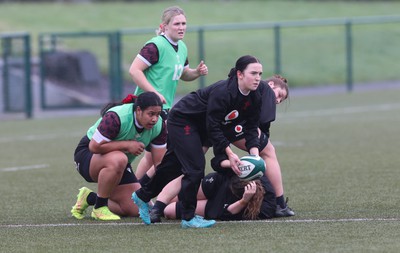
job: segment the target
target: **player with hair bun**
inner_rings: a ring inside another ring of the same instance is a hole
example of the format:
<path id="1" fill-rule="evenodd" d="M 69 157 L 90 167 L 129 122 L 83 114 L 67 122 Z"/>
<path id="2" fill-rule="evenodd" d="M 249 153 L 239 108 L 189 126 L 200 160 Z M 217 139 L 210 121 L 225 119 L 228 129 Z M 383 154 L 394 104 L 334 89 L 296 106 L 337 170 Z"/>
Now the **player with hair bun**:
<path id="1" fill-rule="evenodd" d="M 289 97 L 289 93 L 288 80 L 280 75 L 273 75 L 265 80 L 261 81 L 262 105 L 260 117 L 259 129 L 260 149 L 260 156 L 264 159 L 266 166 L 266 176 L 270 181 L 275 191 L 277 206 L 275 217 L 285 217 L 295 215 L 292 209 L 287 206 L 287 198 L 285 202 L 281 170 L 274 146 L 270 140 L 270 129 L 271 123 L 276 119 L 276 105 L 281 103 Z M 243 136 L 246 129 L 242 127 L 245 122 L 239 122 L 238 124 L 232 125 L 230 129 L 225 132 L 227 138 L 237 147 L 243 150 L 246 150 L 246 141 Z M 212 161 L 212 162 L 218 163 L 227 158 L 216 156 Z"/>
<path id="2" fill-rule="evenodd" d="M 201 217 L 195 216 L 195 211 L 197 202 L 196 198 L 197 192 L 204 174 L 206 164 L 203 147 L 207 141 L 211 141 L 216 154 L 223 153 L 227 155 L 231 168 L 238 176 L 241 172 L 238 167 L 240 160 L 230 147 L 230 143 L 224 136 L 225 129 L 236 122 L 246 121 L 247 130 L 244 135 L 246 140 L 246 148 L 250 155 L 259 156 L 259 140 L 257 131 L 262 103 L 259 88 L 262 72 L 262 64 L 255 56 L 246 55 L 239 58 L 236 62 L 235 67 L 230 70 L 227 79 L 219 81 L 211 85 L 186 95 L 173 106 L 168 117 L 168 140 L 167 151 L 160 165 L 156 167 L 156 172 L 151 181 L 133 194 L 132 198 L 139 207 L 140 216 L 145 224 L 151 224 L 148 203 L 152 198 L 156 197 L 169 182 L 183 174 L 180 196 L 182 203 L 182 218 L 181 227 L 186 228 L 190 227 L 203 228 L 215 225 L 215 220 L 206 220 Z M 155 203 L 154 208 L 158 208 Z"/>
<path id="3" fill-rule="evenodd" d="M 120 103 L 110 103 L 102 111 L 102 117 L 88 130 L 86 135 L 81 139 L 74 153 L 74 159 L 77 171 L 88 182 L 97 182 L 97 194 L 86 187 L 82 187 L 79 192 L 76 203 L 71 210 L 71 214 L 78 219 L 84 219 L 86 210 L 90 205 L 94 205 L 91 215 L 95 220 L 119 220 L 121 216 L 138 216 L 138 208 L 130 199 L 132 192 L 141 187 L 132 170 L 131 162 L 142 153 L 146 145 L 152 145 L 153 150 L 166 147 L 166 127 L 160 116 L 162 105 L 160 98 L 154 92 L 144 92 L 137 97 L 129 96 Z"/>

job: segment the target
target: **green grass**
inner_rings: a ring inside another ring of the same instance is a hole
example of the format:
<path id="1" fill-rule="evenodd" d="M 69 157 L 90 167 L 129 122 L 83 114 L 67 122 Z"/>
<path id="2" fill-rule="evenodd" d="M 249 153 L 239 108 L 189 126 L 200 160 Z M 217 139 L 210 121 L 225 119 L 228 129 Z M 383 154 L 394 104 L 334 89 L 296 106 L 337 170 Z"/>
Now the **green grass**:
<path id="1" fill-rule="evenodd" d="M 94 221 L 88 217 L 80 222 L 70 217 L 69 211 L 74 202 L 79 187 L 86 186 L 95 189 L 95 185 L 86 183 L 75 170 L 72 160 L 72 153 L 81 136 L 96 119 L 96 115 L 27 120 L 2 121 L 0 125 L 0 143 L 2 147 L 0 163 L 1 220 L 0 225 L 0 252 L 140 252 L 275 252 L 347 252 L 351 253 L 380 252 L 399 252 L 400 220 L 399 156 L 400 144 L 399 134 L 400 124 L 400 89 L 332 94 L 328 95 L 292 96 L 290 102 L 279 106 L 277 120 L 272 127 L 272 136 L 282 168 L 286 195 L 290 198 L 289 204 L 297 212 L 293 218 L 275 219 L 268 222 L 219 223 L 212 229 L 188 230 L 181 229 L 178 220 L 152 226 L 144 226 L 138 218 L 124 218 L 121 222 L 111 223 Z M 9 168 L 44 164 L 43 168 L 12 171 L 4 171 Z"/>
<path id="2" fill-rule="evenodd" d="M 157 28 L 159 23 L 162 10 L 167 6 L 178 5 L 185 9 L 188 19 L 188 26 L 234 23 L 275 22 L 293 20 L 299 20 L 397 15 L 400 11 L 400 1 L 376 1 L 370 2 L 346 1 L 170 1 L 157 1 L 159 2 L 83 4 L 17 4 L 9 3 L 0 5 L 0 32 L 26 31 L 32 34 L 33 52 L 38 55 L 37 37 L 39 33 L 77 31 L 113 31 L 125 28 Z M 291 82 L 291 86 L 304 86 L 330 84 L 342 84 L 346 82 L 345 30 L 343 26 L 315 26 L 311 27 L 286 28 L 282 29 L 282 72 Z M 399 23 L 373 25 L 357 25 L 353 27 L 353 40 L 354 46 L 353 57 L 354 65 L 353 74 L 354 82 L 360 83 L 399 79 L 397 64 L 400 54 L 399 44 L 400 38 Z M 206 79 L 206 85 L 225 78 L 236 59 L 245 54 L 253 54 L 260 58 L 264 66 L 264 77 L 272 75 L 275 70 L 273 29 L 266 30 L 205 32 L 205 59 L 210 71 Z M 104 38 L 89 39 L 63 39 L 62 46 L 68 50 L 89 50 L 97 56 L 101 68 L 105 73 L 109 67 L 107 59 L 108 53 Z M 123 67 L 125 79 L 130 82 L 128 71 L 131 62 L 143 45 L 153 34 L 131 36 L 126 34 L 123 39 Z M 187 33 L 185 40 L 188 46 L 191 66 L 195 67 L 199 60 L 197 38 L 197 33 Z M 198 82 L 187 84 L 183 82 L 178 88 L 178 94 L 185 94 L 198 87 Z"/>

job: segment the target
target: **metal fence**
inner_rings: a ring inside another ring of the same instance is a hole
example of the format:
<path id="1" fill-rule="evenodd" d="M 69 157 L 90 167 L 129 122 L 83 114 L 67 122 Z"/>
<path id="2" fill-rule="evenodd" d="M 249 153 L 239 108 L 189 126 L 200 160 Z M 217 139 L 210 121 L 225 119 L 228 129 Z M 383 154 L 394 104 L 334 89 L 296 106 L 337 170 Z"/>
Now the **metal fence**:
<path id="1" fill-rule="evenodd" d="M 218 61 L 221 56 L 231 48 L 229 44 L 221 44 L 219 49 L 213 51 L 212 48 L 216 43 L 213 44 L 208 41 L 215 40 L 215 32 L 232 32 L 232 40 L 244 40 L 238 44 L 245 44 L 245 39 L 236 33 L 240 31 L 247 32 L 251 31 L 250 36 L 255 37 L 259 35 L 258 44 L 253 44 L 249 43 L 251 48 L 255 46 L 254 55 L 264 57 L 265 62 L 270 62 L 269 51 L 273 56 L 273 68 L 269 68 L 269 72 L 279 74 L 291 74 L 284 62 L 297 62 L 284 54 L 284 45 L 291 43 L 289 39 L 282 38 L 284 32 L 293 33 L 294 29 L 298 30 L 315 27 L 336 27 L 337 34 L 332 35 L 333 45 L 342 47 L 336 50 L 343 52 L 342 61 L 338 64 L 343 64 L 343 68 L 338 70 L 344 75 L 343 82 L 345 83 L 348 91 L 352 91 L 354 80 L 354 36 L 354 28 L 357 27 L 371 25 L 382 25 L 393 23 L 397 25 L 393 28 L 393 33 L 400 34 L 400 27 L 396 24 L 400 22 L 400 16 L 377 16 L 375 17 L 364 17 L 310 20 L 298 20 L 282 22 L 237 23 L 217 25 L 189 26 L 185 40 L 185 42 L 192 32 L 197 37 L 193 39 L 192 48 L 197 48 L 197 56 L 199 61 L 204 60 L 209 64 Z M 125 29 L 119 31 L 122 37 L 120 41 L 129 36 L 139 36 L 143 34 L 155 33 L 153 29 Z M 305 49 L 296 43 L 306 36 L 306 34 L 300 34 L 286 49 L 290 47 L 297 52 Z M 372 36 L 382 36 L 382 33 L 377 34 L 375 30 L 365 32 Z M 376 44 L 377 48 L 385 47 L 389 47 L 388 43 L 383 40 L 383 44 Z M 329 51 L 331 45 L 322 40 L 320 44 L 326 44 L 325 50 Z M 199 80 L 199 86 L 204 87 L 206 77 Z M 322 52 L 318 52 L 317 49 L 309 49 L 316 52 L 316 57 L 321 57 Z M 396 36 L 398 40 L 392 44 L 396 47 L 400 42 L 400 36 Z M 224 73 L 218 73 L 219 76 L 224 76 Z M 245 46 L 241 49 L 246 52 Z M 301 60 L 296 67 L 302 64 Z M 329 36 L 326 33 L 322 36 Z M 319 82 L 324 82 L 324 80 L 319 80 Z M 224 64 L 220 62 L 213 67 L 219 64 Z M 392 60 L 397 61 L 395 57 Z"/>
<path id="2" fill-rule="evenodd" d="M 1 58 L 0 63 L 1 75 L 0 86 L 2 90 L 2 96 L 0 108 L 5 112 L 10 113 L 20 112 L 25 113 L 27 118 L 32 118 L 32 98 L 31 73 L 31 67 L 30 63 L 31 55 L 31 50 L 30 35 L 27 33 L 9 33 L 7 34 L 0 34 L 1 48 Z"/>
<path id="3" fill-rule="evenodd" d="M 41 105 L 43 109 L 53 109 L 77 107 L 97 107 L 101 106 L 108 101 L 115 101 L 120 100 L 122 94 L 120 58 L 120 46 L 119 37 L 117 32 L 73 32 L 71 33 L 45 33 L 39 35 L 40 69 L 40 83 Z M 101 70 L 101 65 L 98 60 L 104 61 L 105 67 Z"/>
<path id="4" fill-rule="evenodd" d="M 178 85 L 178 93 L 185 94 L 199 87 L 203 87 L 224 77 L 239 55 L 252 54 L 269 63 L 265 72 L 283 74 L 291 80 L 296 80 L 299 85 L 313 81 L 323 83 L 345 83 L 348 92 L 353 90 L 354 72 L 359 73 L 369 59 L 365 57 L 371 49 L 362 45 L 363 40 L 382 38 L 371 45 L 375 48 L 389 52 L 380 62 L 388 62 L 388 66 L 393 67 L 391 62 L 397 63 L 398 57 L 391 52 L 400 52 L 389 48 L 397 47 L 400 40 L 400 16 L 379 16 L 375 17 L 366 17 L 275 22 L 241 23 L 214 25 L 190 26 L 185 37 L 185 42 L 188 46 L 191 66 L 197 65 L 197 61 L 204 60 L 212 71 L 208 76 L 199 78 L 196 87 L 182 85 Z M 119 100 L 128 93 L 134 91 L 134 85 L 128 74 L 129 65 L 141 48 L 154 32 L 152 28 L 142 29 L 121 29 L 116 31 L 98 32 L 79 32 L 45 33 L 39 35 L 39 61 L 40 97 L 42 109 L 82 107 L 98 107 L 106 102 Z M 0 36 L 2 40 L 3 69 L 2 74 L 3 83 L 4 110 L 12 111 L 10 100 L 14 101 L 10 92 L 15 84 L 10 81 L 11 69 L 15 66 L 10 59 L 13 54 L 11 48 L 14 40 L 23 40 L 24 45 L 20 59 L 24 59 L 24 76 L 30 76 L 30 68 L 28 63 L 30 58 L 30 38 L 28 34 L 15 34 L 11 36 L 6 34 Z M 24 78 L 26 116 L 31 117 L 32 107 L 30 78 Z M 390 35 L 395 37 L 394 41 L 385 40 L 381 30 L 381 25 L 390 26 Z M 315 72 L 323 72 L 327 79 L 312 80 Z M 400 78 L 397 72 L 390 69 L 392 78 Z M 315 48 L 309 47 L 311 40 Z M 362 26 L 372 28 L 364 30 Z M 313 29 L 319 29 L 317 34 Z"/>

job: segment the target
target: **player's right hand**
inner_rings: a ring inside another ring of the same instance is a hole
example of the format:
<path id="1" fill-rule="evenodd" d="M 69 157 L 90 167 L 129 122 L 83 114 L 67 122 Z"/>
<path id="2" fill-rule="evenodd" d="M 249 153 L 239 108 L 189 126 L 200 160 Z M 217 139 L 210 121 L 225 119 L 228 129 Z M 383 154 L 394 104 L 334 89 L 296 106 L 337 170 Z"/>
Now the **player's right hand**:
<path id="1" fill-rule="evenodd" d="M 132 154 L 138 156 L 143 153 L 145 147 L 143 143 L 141 142 L 135 141 L 137 140 L 133 140 L 129 142 L 128 149 L 127 151 Z"/>
<path id="2" fill-rule="evenodd" d="M 241 175 L 241 172 L 238 166 L 239 165 L 241 164 L 240 158 L 235 154 L 232 154 L 228 156 L 230 163 L 231 166 L 230 166 L 234 173 L 239 176 Z"/>

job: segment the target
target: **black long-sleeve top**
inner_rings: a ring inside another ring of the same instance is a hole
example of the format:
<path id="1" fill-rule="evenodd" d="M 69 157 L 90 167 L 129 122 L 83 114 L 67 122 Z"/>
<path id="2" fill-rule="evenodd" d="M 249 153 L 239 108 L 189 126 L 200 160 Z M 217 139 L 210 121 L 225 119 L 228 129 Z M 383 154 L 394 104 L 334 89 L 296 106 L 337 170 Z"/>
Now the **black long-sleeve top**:
<path id="1" fill-rule="evenodd" d="M 255 91 L 250 92 L 246 97 L 239 90 L 236 76 L 223 80 L 219 81 L 209 86 L 188 94 L 176 103 L 171 110 L 169 117 L 168 122 L 173 124 L 174 118 L 187 119 L 194 119 L 202 124 L 206 124 L 207 135 L 214 149 L 214 153 L 218 154 L 225 153 L 225 148 L 229 146 L 229 142 L 224 135 L 224 130 L 236 125 L 240 122 L 246 122 L 246 130 L 245 135 L 246 143 L 246 147 L 249 151 L 253 147 L 259 147 L 259 142 L 257 128 L 258 128 L 262 103 L 261 96 L 260 87 Z"/>
<path id="2" fill-rule="evenodd" d="M 243 192 L 238 197 L 233 193 L 230 187 L 232 183 L 237 182 L 237 175 L 231 175 L 214 172 L 205 176 L 202 183 L 202 188 L 205 195 L 208 200 L 205 209 L 205 217 L 209 219 L 232 220 L 244 220 L 243 216 L 244 210 L 243 210 L 237 214 L 232 214 L 227 210 L 229 206 L 242 198 Z M 259 211 L 258 218 L 261 219 L 269 219 L 274 217 L 276 206 L 276 202 L 275 193 L 269 180 L 265 177 L 261 177 L 260 181 L 265 191 L 264 197 Z"/>
<path id="3" fill-rule="evenodd" d="M 270 137 L 270 128 L 271 122 L 275 121 L 276 115 L 276 99 L 275 94 L 271 87 L 264 81 L 261 81 L 259 89 L 261 93 L 262 99 L 262 106 L 260 115 L 259 126 L 260 130 L 265 133 L 268 138 Z M 224 160 L 228 159 L 227 155 L 223 153 L 217 153 L 211 160 L 211 165 L 214 170 L 221 173 L 226 173 L 228 172 L 232 174 L 233 172 L 225 168 L 221 168 L 220 163 Z M 247 123 L 244 121 L 239 124 L 243 125 Z M 235 125 L 230 126 L 234 127 Z"/>
<path id="4" fill-rule="evenodd" d="M 259 126 L 260 130 L 264 133 L 269 137 L 270 135 L 269 131 L 271 123 L 271 122 L 275 121 L 276 115 L 276 99 L 275 94 L 271 87 L 265 81 L 261 81 L 260 85 L 260 89 L 262 96 L 262 106 L 260 116 Z"/>

